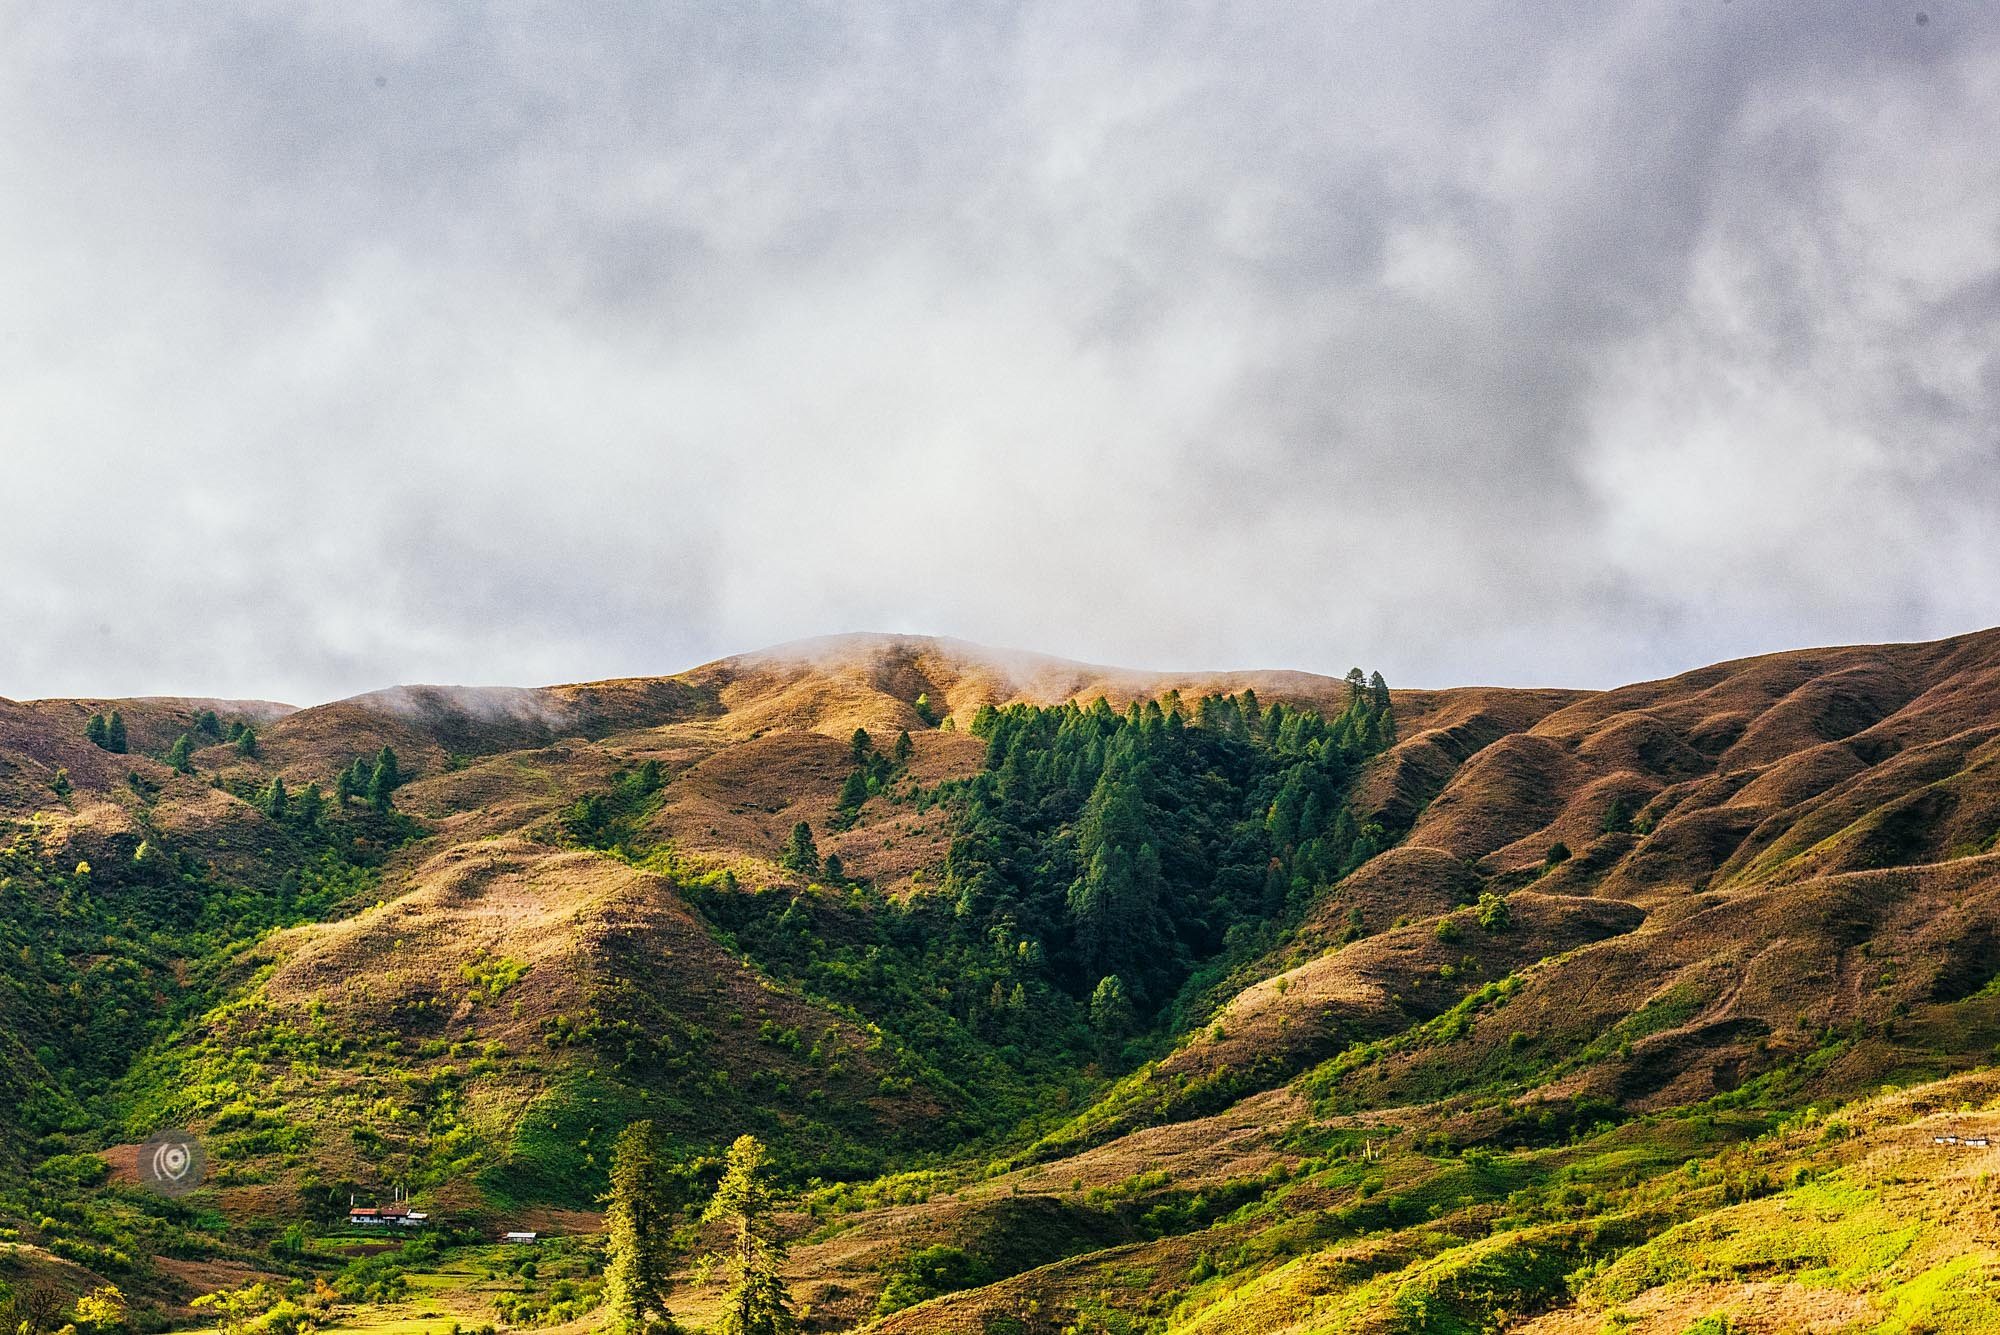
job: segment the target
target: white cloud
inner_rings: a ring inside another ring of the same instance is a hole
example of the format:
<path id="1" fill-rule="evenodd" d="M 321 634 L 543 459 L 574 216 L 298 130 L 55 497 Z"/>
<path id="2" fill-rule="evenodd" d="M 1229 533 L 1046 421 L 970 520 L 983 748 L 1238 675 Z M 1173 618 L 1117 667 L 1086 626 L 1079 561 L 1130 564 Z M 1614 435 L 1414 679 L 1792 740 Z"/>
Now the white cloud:
<path id="1" fill-rule="evenodd" d="M 1575 6 L 845 9 L 318 6 L 21 6 L 0 19 L 0 695 L 192 690 L 319 698 L 402 680 L 529 682 L 665 670 L 783 638 L 850 627 L 931 630 L 1109 661 L 1383 667 L 1393 681 L 1613 681 L 1786 643 L 1942 633 L 2000 619 L 1994 454 L 1998 41 L 1984 10 L 1936 5 L 1926 26 L 1863 4 Z"/>

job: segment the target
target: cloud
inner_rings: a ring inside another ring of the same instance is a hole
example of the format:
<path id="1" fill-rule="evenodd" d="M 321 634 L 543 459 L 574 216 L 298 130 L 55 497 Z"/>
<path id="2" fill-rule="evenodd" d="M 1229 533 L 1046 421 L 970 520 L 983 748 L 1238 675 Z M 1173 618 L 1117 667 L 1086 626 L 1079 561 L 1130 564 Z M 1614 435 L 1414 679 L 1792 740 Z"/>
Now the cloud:
<path id="1" fill-rule="evenodd" d="M 855 628 L 930 631 L 1132 665 L 1380 666 L 1393 681 L 1609 683 L 1793 643 L 1931 636 L 2000 622 L 2000 341 L 1999 23 L 1981 6 L 1716 2 L 1690 4 L 837 7 L 16 6 L 0 19 L 0 628 L 0 694 L 215 691 L 314 700 L 405 680 L 529 683 L 659 671 L 797 636 Z"/>

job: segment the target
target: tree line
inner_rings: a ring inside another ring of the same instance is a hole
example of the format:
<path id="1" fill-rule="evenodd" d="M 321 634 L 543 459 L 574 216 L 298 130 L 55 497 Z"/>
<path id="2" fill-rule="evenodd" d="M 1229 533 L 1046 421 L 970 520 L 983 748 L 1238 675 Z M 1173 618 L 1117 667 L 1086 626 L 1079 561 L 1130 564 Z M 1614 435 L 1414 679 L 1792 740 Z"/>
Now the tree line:
<path id="1" fill-rule="evenodd" d="M 1318 890 L 1386 846 L 1386 831 L 1356 819 L 1345 798 L 1360 764 L 1395 740 L 1393 708 L 1385 681 L 1350 672 L 1346 707 L 1335 717 L 1278 703 L 1265 707 L 1252 692 L 1207 695 L 1190 708 L 1176 696 L 1131 704 L 1121 714 L 1101 698 L 1089 705 L 985 707 L 971 727 L 988 744 L 985 771 L 964 786 L 962 811 L 948 857 L 946 886 L 963 920 L 1011 926 L 1030 936 L 1070 994 L 1116 1014 L 1123 1003 L 1147 1014 L 1164 1004 L 1201 961 L 1226 949 L 1232 933 L 1298 912 Z"/>

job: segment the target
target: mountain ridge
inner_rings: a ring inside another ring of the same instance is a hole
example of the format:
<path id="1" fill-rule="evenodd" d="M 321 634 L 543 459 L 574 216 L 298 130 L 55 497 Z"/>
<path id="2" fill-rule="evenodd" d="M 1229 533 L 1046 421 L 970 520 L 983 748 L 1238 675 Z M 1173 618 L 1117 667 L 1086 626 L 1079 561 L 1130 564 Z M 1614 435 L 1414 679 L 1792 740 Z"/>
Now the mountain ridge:
<path id="1" fill-rule="evenodd" d="M 1801 1109 L 1863 1098 L 1886 1080 L 1956 1079 L 1988 1067 L 2000 1033 L 2000 630 L 1941 641 L 1764 654 L 1602 692 L 1475 687 L 1370 693 L 1308 672 L 1141 673 L 911 636 L 834 637 L 738 655 L 672 675 L 538 688 L 398 687 L 275 715 L 208 701 L 132 701 L 128 755 L 86 741 L 86 715 L 125 701 L 0 703 L 0 878 L 6 886 L 0 1153 L 32 1167 L 99 1152 L 117 1166 L 154 1125 L 181 1122 L 208 1137 L 218 1173 L 204 1193 L 235 1256 L 288 1219 L 329 1230 L 348 1196 L 406 1183 L 453 1217 L 587 1220 L 610 1136 L 643 1115 L 692 1161 L 749 1126 L 776 1146 L 808 1208 L 791 1277 L 829 1330 L 919 1294 L 885 1329 L 981 1329 L 1033 1279 L 1065 1322 L 1084 1321 L 1116 1275 L 1151 1267 L 1133 1313 L 1225 1330 L 1237 1305 L 1363 1302 L 1349 1249 L 1414 1285 L 1446 1256 L 1416 1226 L 1485 1236 L 1523 1182 L 1550 1193 L 1517 1245 L 1569 1267 L 1652 1244 L 1646 1229 L 1585 1241 L 1555 1228 L 1561 1171 L 1622 1154 L 1664 1171 L 1703 1154 L 1724 1161 Z M 1064 907 L 981 912 L 994 876 L 1094 875 L 1076 847 L 1118 817 L 1090 776 L 1139 766 L 1137 832 L 1200 873 L 1173 942 L 1187 975 L 1132 1022 L 1095 1019 Z M 73 1260 L 151 1236 L 119 1206 L 115 1181 L 24 1236 Z M 277 802 L 387 747 L 403 762 L 392 797 L 335 803 L 309 821 Z M 255 746 L 202 745 L 179 774 L 163 758 L 200 707 L 255 725 Z M 956 1280 L 899 1280 L 923 1245 L 957 1249 Z M 171 1314 L 187 1287 L 142 1265 L 131 1282 Z M 1344 820 L 1351 865 L 1301 851 Z M 1339 720 L 1382 735 L 1334 755 Z M 1697 1192 L 1661 1215 L 1663 1228 L 1708 1208 Z M 1606 1202 L 1661 1184 L 1599 1181 Z M 1581 1301 L 1537 1289 L 1536 1311 Z"/>

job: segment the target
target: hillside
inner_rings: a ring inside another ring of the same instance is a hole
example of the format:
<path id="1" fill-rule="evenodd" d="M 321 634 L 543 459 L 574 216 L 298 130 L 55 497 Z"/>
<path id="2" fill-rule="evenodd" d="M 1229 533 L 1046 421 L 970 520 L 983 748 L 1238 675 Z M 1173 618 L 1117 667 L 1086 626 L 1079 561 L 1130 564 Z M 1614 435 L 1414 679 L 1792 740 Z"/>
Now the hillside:
<path id="1" fill-rule="evenodd" d="M 1925 1127 L 1992 1122 L 2000 977 L 2000 630 L 1933 643 L 1811 650 L 1741 660 L 1612 691 L 1418 690 L 1291 672 L 1138 673 L 913 636 L 842 636 L 723 660 L 672 677 L 521 690 L 402 687 L 307 709 L 230 701 L 0 701 L 0 1161 L 10 1261 L 75 1292 L 93 1276 L 118 1282 L 163 1320 L 187 1315 L 188 1258 L 306 1277 L 334 1262 L 271 1249 L 290 1225 L 331 1235 L 349 1200 L 407 1187 L 434 1211 L 483 1230 L 521 1219 L 588 1231 L 616 1131 L 648 1116 L 688 1162 L 751 1130 L 770 1143 L 798 1211 L 789 1277 L 816 1330 L 1453 1330 L 1710 1330 L 1987 1329 L 2000 1234 L 1941 1216 L 1940 1200 L 1975 1202 L 1984 1157 L 1928 1145 Z M 163 1211 L 124 1183 L 132 1145 L 166 1123 L 202 1133 L 212 1170 L 192 1212 Z M 340 798 L 337 776 L 391 747 L 393 792 Z M 129 738 L 121 754 L 86 739 L 86 720 L 118 710 Z M 704 1321 L 716 1295 L 691 1280 L 675 1310 Z"/>

